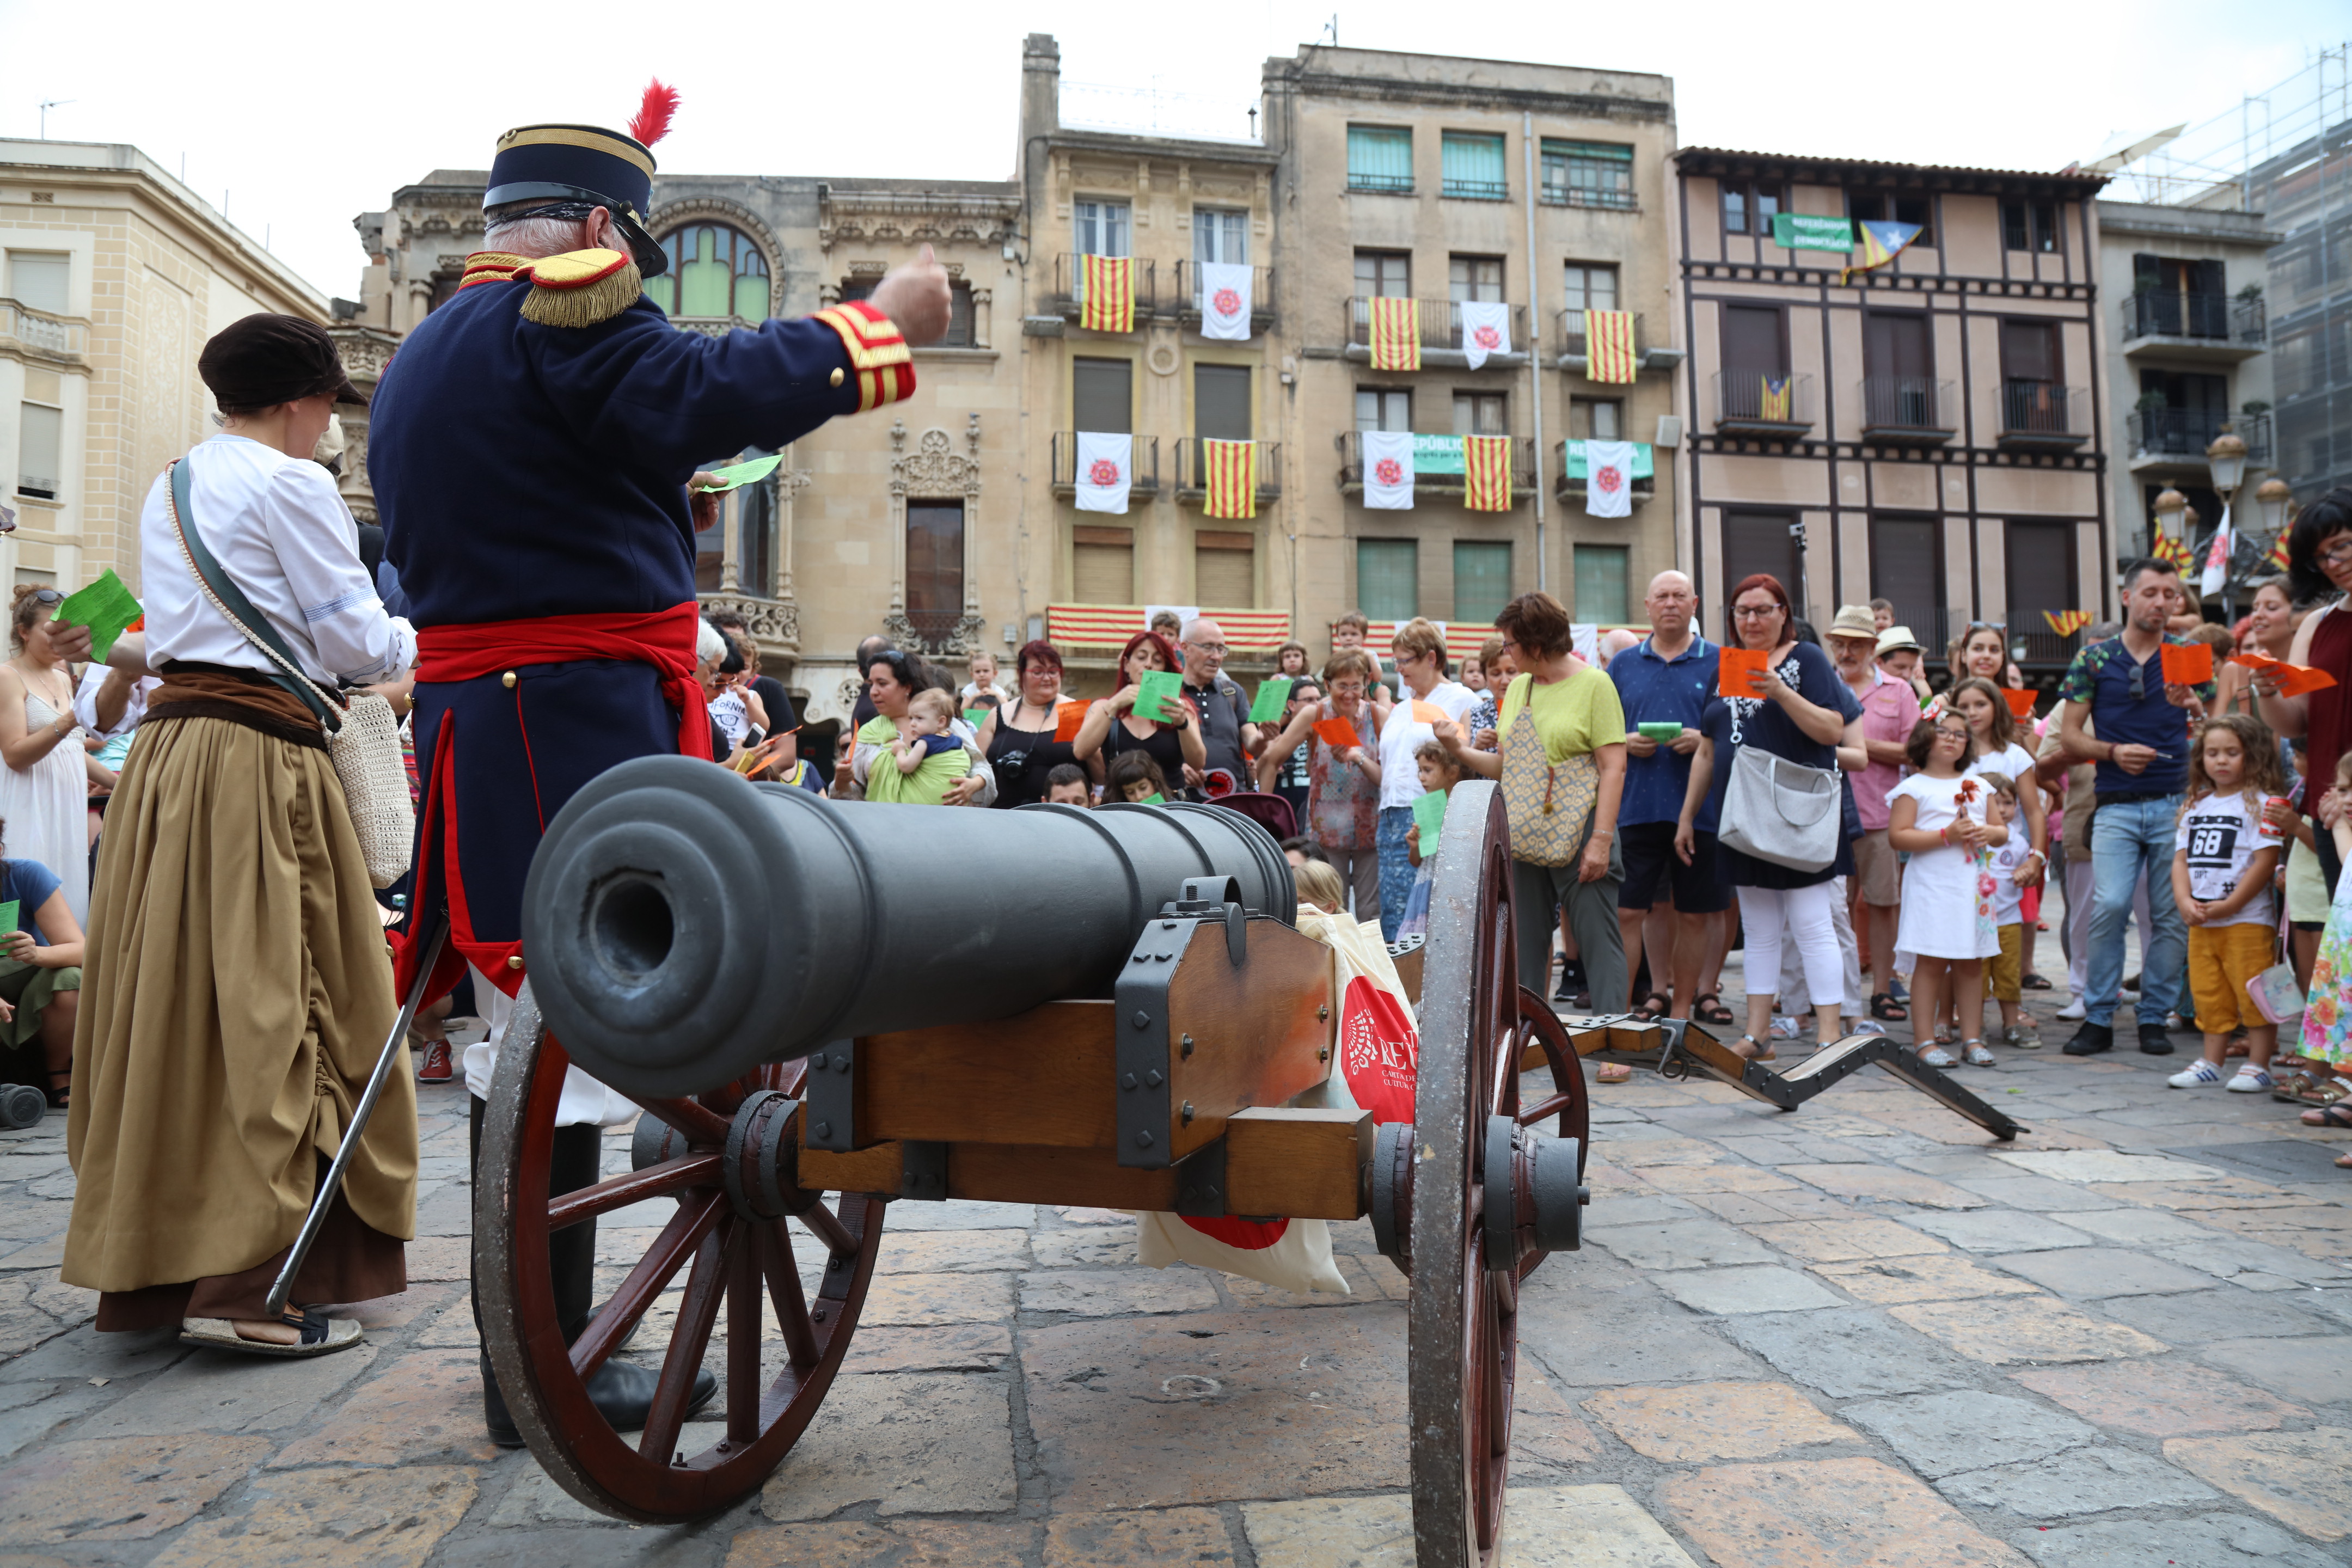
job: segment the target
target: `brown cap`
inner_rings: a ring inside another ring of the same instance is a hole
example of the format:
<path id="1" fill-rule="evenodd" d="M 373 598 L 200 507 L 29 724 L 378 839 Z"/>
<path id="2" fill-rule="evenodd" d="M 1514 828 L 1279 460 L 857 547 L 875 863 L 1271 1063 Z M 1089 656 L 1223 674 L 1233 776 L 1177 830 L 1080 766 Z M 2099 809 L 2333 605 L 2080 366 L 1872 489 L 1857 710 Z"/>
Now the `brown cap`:
<path id="1" fill-rule="evenodd" d="M 337 402 L 365 406 L 367 400 L 350 382 L 327 329 L 316 322 L 288 315 L 262 313 L 242 318 L 221 331 L 206 343 L 199 358 L 198 373 L 224 411 L 259 409 L 331 392 Z"/>

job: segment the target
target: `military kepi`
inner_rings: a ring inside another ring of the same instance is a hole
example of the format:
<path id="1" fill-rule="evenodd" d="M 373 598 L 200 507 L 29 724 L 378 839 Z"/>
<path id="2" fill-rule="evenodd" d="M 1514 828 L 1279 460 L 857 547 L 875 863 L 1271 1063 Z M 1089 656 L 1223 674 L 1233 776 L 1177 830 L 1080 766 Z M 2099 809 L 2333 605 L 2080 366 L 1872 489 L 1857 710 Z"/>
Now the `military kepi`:
<path id="1" fill-rule="evenodd" d="M 649 86 L 629 134 L 588 125 L 553 123 L 528 125 L 508 131 L 499 139 L 483 200 L 484 210 L 530 201 L 588 201 L 607 208 L 628 240 L 640 275 L 650 278 L 667 270 L 667 255 L 645 226 L 656 164 L 649 145 L 667 132 L 677 94 L 656 80 Z"/>

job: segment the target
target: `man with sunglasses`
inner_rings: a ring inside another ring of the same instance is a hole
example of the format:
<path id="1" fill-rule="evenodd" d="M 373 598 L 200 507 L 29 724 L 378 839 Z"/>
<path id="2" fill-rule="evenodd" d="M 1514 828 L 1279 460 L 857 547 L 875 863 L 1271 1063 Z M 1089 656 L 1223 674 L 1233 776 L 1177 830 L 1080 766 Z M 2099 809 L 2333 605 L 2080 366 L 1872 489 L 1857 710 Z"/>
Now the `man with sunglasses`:
<path id="1" fill-rule="evenodd" d="M 2126 625 L 2120 635 L 2079 650 L 2059 688 L 2062 748 L 2070 757 L 2095 763 L 2095 807 L 2090 836 L 2094 877 L 2084 1020 L 2063 1051 L 2084 1057 L 2109 1050 L 2125 960 L 2124 941 L 2137 888 L 2146 885 L 2154 935 L 2142 957 L 2142 986 L 2136 1007 L 2140 1050 L 2158 1057 L 2173 1052 L 2165 1022 L 2179 998 L 2186 971 L 2186 926 L 2173 899 L 2170 868 L 2188 772 L 2189 721 L 2217 692 L 2212 681 L 2195 686 L 2165 683 L 2161 659 L 2164 647 L 2186 645 L 2166 628 L 2180 591 L 2175 566 L 2144 558 L 2127 568 L 2124 577 Z M 2084 731 L 2085 717 L 2094 721 L 2095 737 Z"/>

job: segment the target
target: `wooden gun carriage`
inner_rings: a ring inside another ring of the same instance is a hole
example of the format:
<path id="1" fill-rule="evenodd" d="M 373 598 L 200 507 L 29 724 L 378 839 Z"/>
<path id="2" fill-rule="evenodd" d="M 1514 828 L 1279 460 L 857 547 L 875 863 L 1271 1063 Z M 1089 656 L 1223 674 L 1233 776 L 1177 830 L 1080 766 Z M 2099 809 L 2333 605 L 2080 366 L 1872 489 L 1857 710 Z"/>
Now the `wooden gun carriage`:
<path id="1" fill-rule="evenodd" d="M 1590 1113 L 1574 1047 L 1546 1003 L 1516 984 L 1505 814 L 1492 784 L 1459 785 L 1443 833 L 1421 978 L 1414 1121 L 1375 1128 L 1369 1112 L 1290 1107 L 1340 1066 L 1342 1001 L 1333 951 L 1297 931 L 1292 871 L 1270 836 L 1239 814 L 1210 806 L 1026 807 L 1011 813 L 839 805 L 690 761 L 635 761 L 595 780 L 551 825 L 526 891 L 525 944 L 533 966 L 500 1053 L 479 1150 L 474 1236 L 485 1348 L 520 1429 L 548 1473 L 582 1502 L 620 1518 L 667 1523 L 716 1513 L 762 1485 L 806 1428 L 849 1350 L 891 1203 L 975 1199 L 1230 1215 L 1371 1219 L 1379 1247 L 1409 1273 L 1410 1469 L 1422 1568 L 1486 1563 L 1498 1542 L 1508 1459 L 1518 1283 L 1551 1251 L 1578 1246 Z M 659 1196 L 677 1208 L 574 1344 L 558 1325 L 547 1258 L 552 1232 Z M 643 1105 L 632 1172 L 550 1200 L 552 1126 L 567 1066 L 575 1064 Z M 583 1381 L 624 1345 L 681 1269 L 688 1273 L 646 1427 L 633 1442 L 597 1414 Z M 724 1313 L 724 1352 L 711 1357 L 724 1435 L 700 1453 L 681 1451 L 690 1390 Z M 1556 1092 L 1523 1106 L 1517 1067 L 1532 1052 L 1551 1067 Z M 793 1229 L 824 1254 L 814 1290 L 804 1289 Z"/>

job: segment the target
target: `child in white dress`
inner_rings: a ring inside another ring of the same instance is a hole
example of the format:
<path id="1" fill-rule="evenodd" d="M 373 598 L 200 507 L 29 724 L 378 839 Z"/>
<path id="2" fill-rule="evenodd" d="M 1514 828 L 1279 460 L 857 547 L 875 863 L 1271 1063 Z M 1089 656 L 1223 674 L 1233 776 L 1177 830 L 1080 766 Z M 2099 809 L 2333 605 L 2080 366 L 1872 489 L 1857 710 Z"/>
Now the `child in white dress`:
<path id="1" fill-rule="evenodd" d="M 1919 1058 L 1927 1065 L 1945 1068 L 1958 1064 L 1932 1037 L 1948 979 L 1959 1018 L 1973 1026 L 1982 1023 L 1984 961 L 2000 953 L 2000 942 L 1994 920 L 1990 849 L 2007 841 L 2008 829 L 1986 825 L 1983 804 L 1987 792 L 1982 781 L 1964 774 L 1972 740 L 1964 718 L 1948 710 L 1933 721 L 1923 720 L 1907 742 L 1906 752 L 1916 772 L 1888 793 L 1890 846 L 1909 854 L 1896 946 L 1925 960 L 1948 960 L 1948 972 L 1932 962 L 1917 964 L 1912 992 L 1913 1020 Z M 1979 1037 L 1961 1041 L 1963 1058 L 1972 1065 L 1991 1066 L 1995 1059 Z"/>

